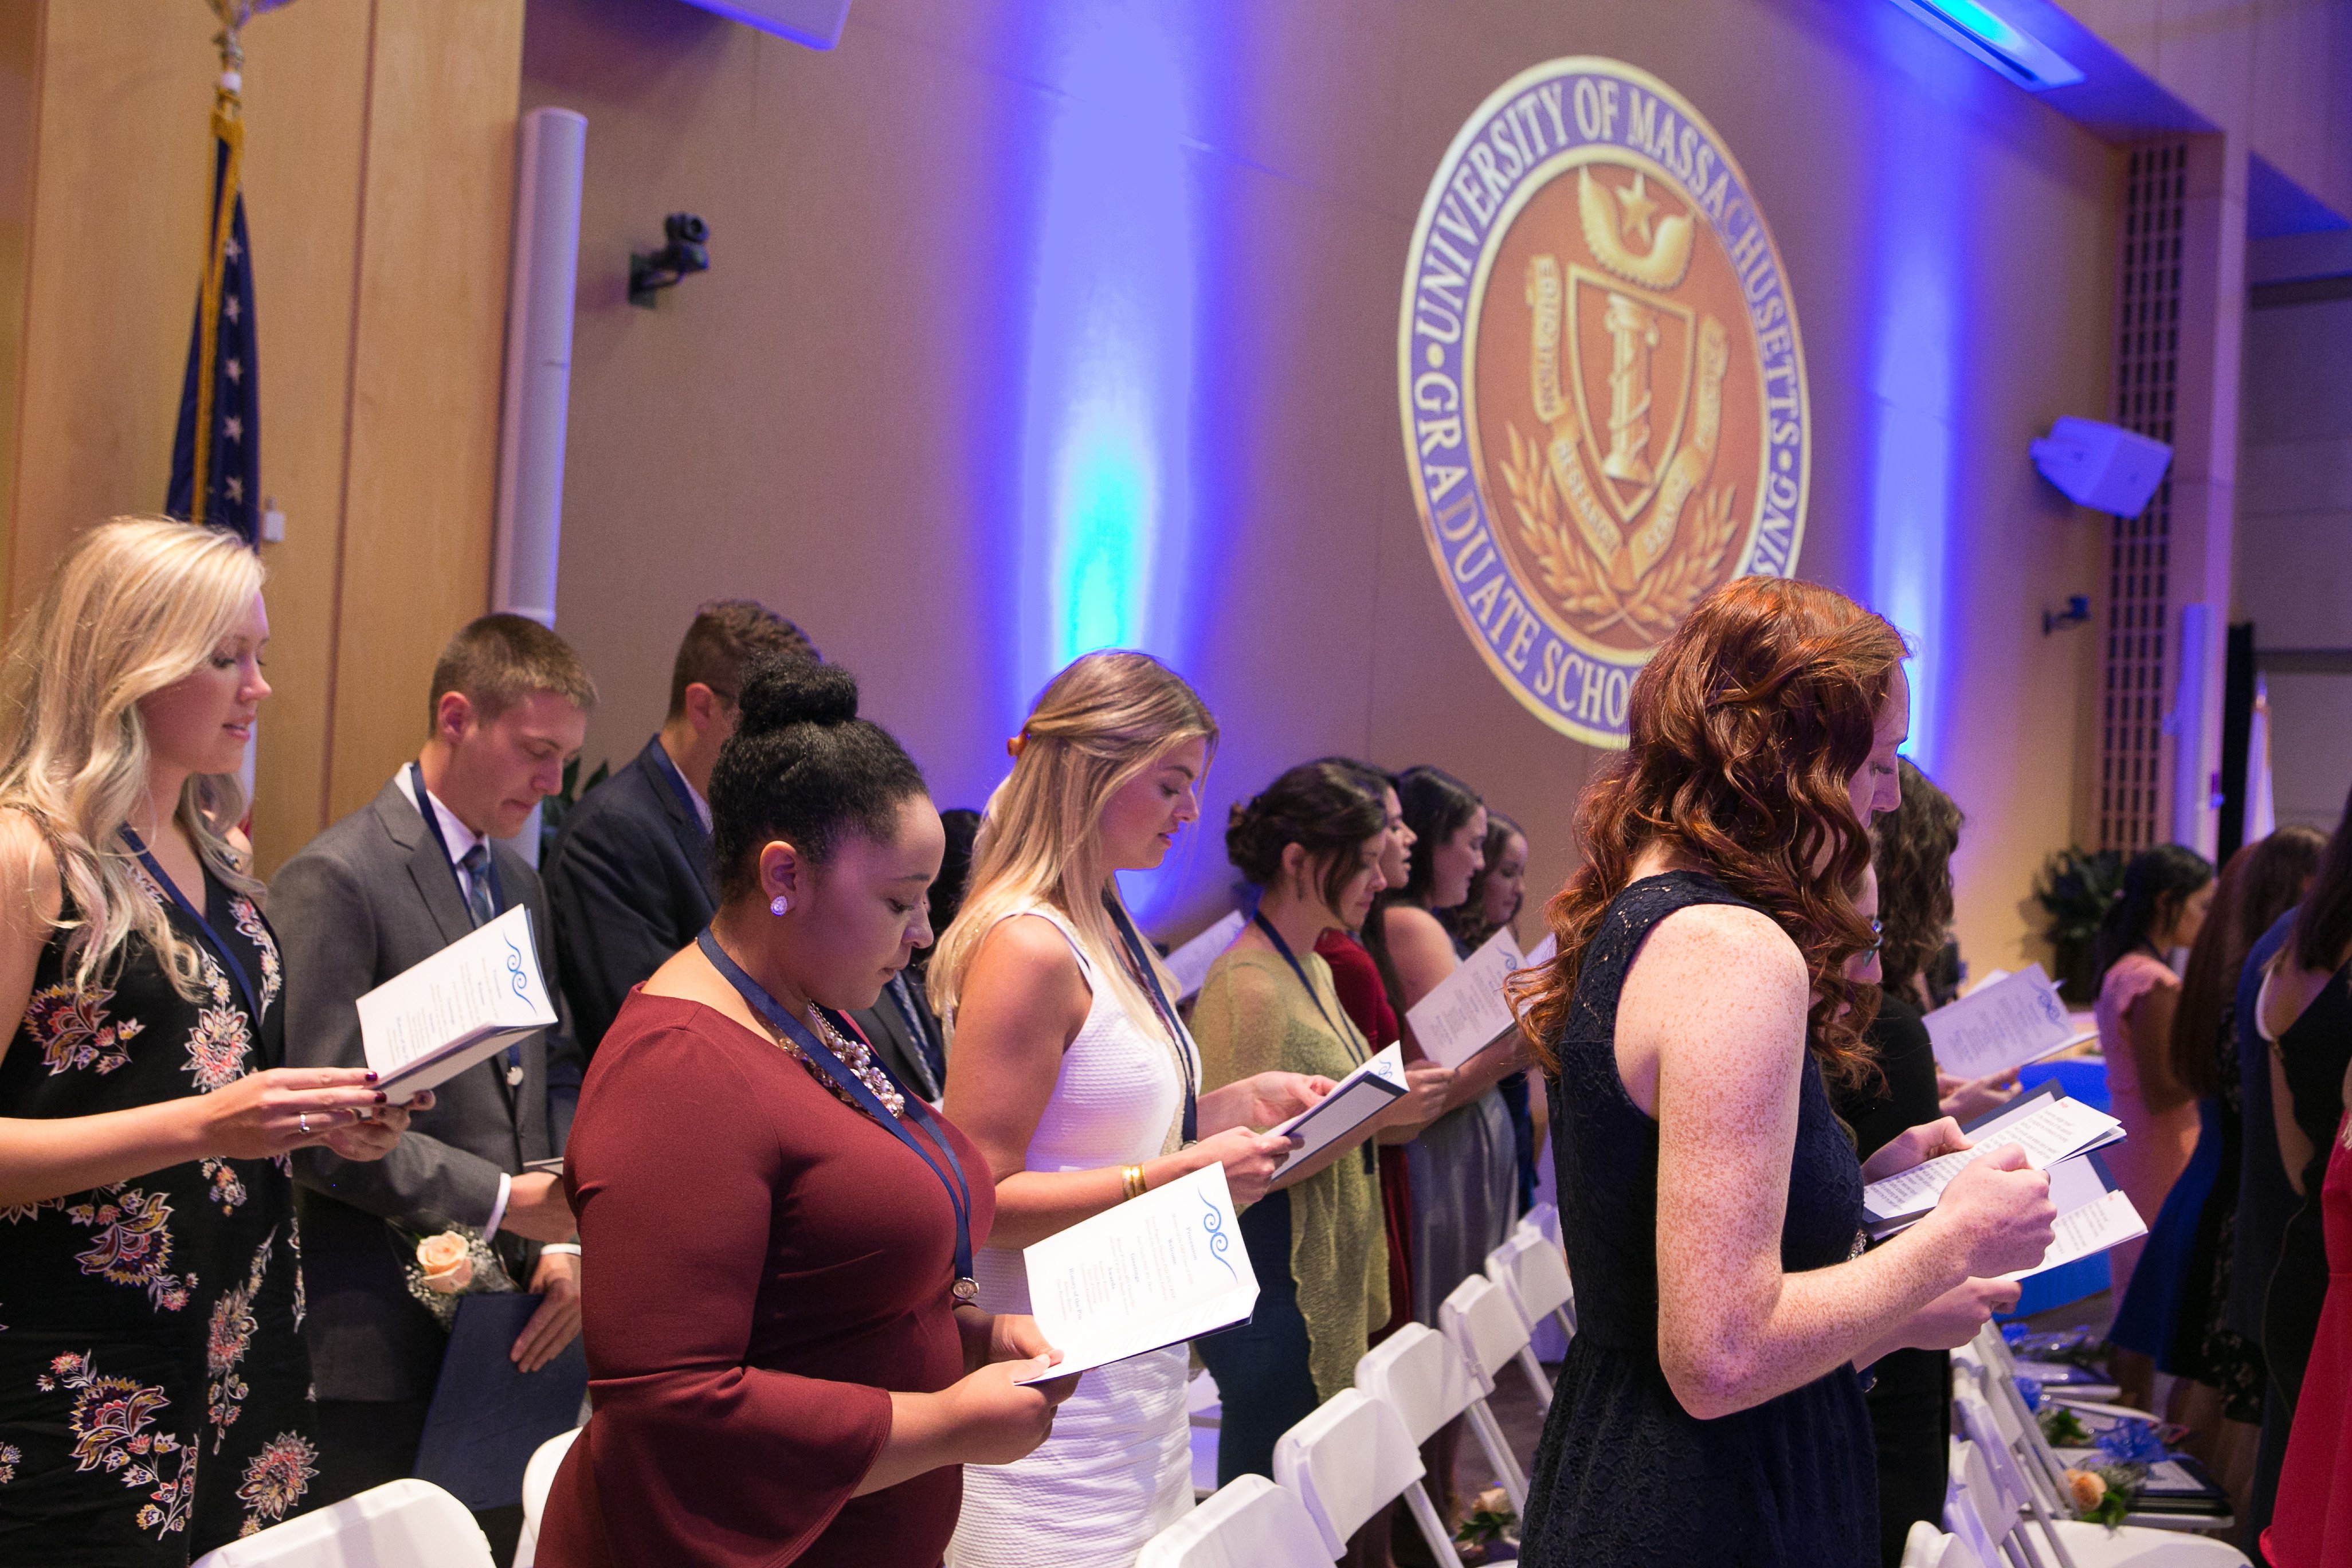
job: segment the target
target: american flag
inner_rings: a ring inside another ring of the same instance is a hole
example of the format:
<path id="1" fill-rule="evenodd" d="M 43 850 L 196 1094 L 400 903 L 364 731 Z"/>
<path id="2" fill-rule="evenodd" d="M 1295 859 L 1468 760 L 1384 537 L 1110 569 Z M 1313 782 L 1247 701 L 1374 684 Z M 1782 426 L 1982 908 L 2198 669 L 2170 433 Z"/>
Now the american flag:
<path id="1" fill-rule="evenodd" d="M 238 75 L 234 70 L 223 75 L 213 114 L 215 155 L 207 251 L 178 416 L 165 512 L 171 516 L 234 531 L 249 542 L 257 540 L 261 511 L 257 388 L 251 265 L 240 184 L 242 135 Z"/>

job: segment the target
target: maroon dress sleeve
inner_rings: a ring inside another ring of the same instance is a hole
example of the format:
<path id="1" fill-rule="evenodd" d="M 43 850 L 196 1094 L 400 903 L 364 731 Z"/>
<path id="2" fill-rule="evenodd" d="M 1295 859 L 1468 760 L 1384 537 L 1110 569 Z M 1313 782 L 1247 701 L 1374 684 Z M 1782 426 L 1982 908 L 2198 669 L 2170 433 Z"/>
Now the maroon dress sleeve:
<path id="1" fill-rule="evenodd" d="M 1342 1007 L 1376 1051 L 1398 1040 L 1401 1032 L 1397 1018 L 1381 983 L 1376 963 L 1355 937 L 1339 931 L 1327 931 L 1318 940 L 1315 951 L 1325 958 L 1331 971 L 1335 990 Z"/>
<path id="2" fill-rule="evenodd" d="M 793 1165 L 777 1131 L 776 1085 L 761 1061 L 745 1062 L 690 1026 L 625 1032 L 627 1009 L 598 1054 L 573 1130 L 567 1176 L 583 1236 L 584 1331 L 596 1409 L 568 1458 L 545 1516 L 539 1561 L 551 1568 L 649 1564 L 674 1568 L 791 1562 L 835 1518 L 874 1461 L 891 1430 L 891 1398 L 884 1387 L 762 1368 L 752 1348 L 762 1286 L 772 1272 L 772 1229 Z"/>

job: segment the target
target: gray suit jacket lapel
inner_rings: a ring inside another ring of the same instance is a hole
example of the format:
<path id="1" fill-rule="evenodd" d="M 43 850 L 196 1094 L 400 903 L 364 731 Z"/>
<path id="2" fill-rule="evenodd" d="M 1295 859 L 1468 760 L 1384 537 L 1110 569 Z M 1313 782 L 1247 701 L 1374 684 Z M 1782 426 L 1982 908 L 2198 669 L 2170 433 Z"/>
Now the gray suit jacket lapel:
<path id="1" fill-rule="evenodd" d="M 454 942 L 471 932 L 474 924 L 458 889 L 455 871 L 433 836 L 427 832 L 417 805 L 412 805 L 396 781 L 388 783 L 373 802 L 373 808 L 393 840 L 407 850 L 407 870 L 445 944 Z"/>

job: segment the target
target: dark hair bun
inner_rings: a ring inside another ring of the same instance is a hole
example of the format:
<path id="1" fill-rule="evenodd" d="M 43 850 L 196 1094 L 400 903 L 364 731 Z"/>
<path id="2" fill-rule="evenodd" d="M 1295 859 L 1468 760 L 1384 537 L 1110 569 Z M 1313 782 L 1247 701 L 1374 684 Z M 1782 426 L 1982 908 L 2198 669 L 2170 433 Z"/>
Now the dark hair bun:
<path id="1" fill-rule="evenodd" d="M 757 659 L 749 668 L 738 699 L 740 712 L 739 730 L 754 734 L 772 732 L 799 724 L 838 725 L 858 717 L 858 688 L 855 677 L 843 668 L 794 655 L 773 655 Z"/>
<path id="2" fill-rule="evenodd" d="M 1324 897 L 1336 900 L 1339 888 L 1357 871 L 1356 847 L 1386 825 L 1385 800 L 1358 767 L 1343 761 L 1324 760 L 1290 768 L 1246 803 L 1235 805 L 1229 813 L 1225 841 L 1230 862 L 1254 885 L 1267 887 L 1280 873 L 1286 846 L 1299 843 L 1312 861 L 1323 866 Z"/>
<path id="3" fill-rule="evenodd" d="M 1261 805 L 1265 796 L 1259 795 L 1246 803 L 1236 803 L 1230 808 L 1226 837 L 1229 861 L 1254 885 L 1263 886 L 1271 881 L 1279 870 L 1284 840 L 1269 812 Z"/>

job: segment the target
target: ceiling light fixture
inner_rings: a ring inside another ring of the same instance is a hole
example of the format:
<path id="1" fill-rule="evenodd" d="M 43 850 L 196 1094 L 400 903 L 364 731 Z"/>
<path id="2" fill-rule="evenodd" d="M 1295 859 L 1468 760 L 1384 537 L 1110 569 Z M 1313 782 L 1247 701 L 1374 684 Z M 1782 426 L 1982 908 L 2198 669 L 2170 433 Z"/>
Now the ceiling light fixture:
<path id="1" fill-rule="evenodd" d="M 1959 47 L 2028 90 L 2041 91 L 2082 82 L 2085 74 L 2050 47 L 1978 0 L 1893 0 L 1896 4 Z"/>

